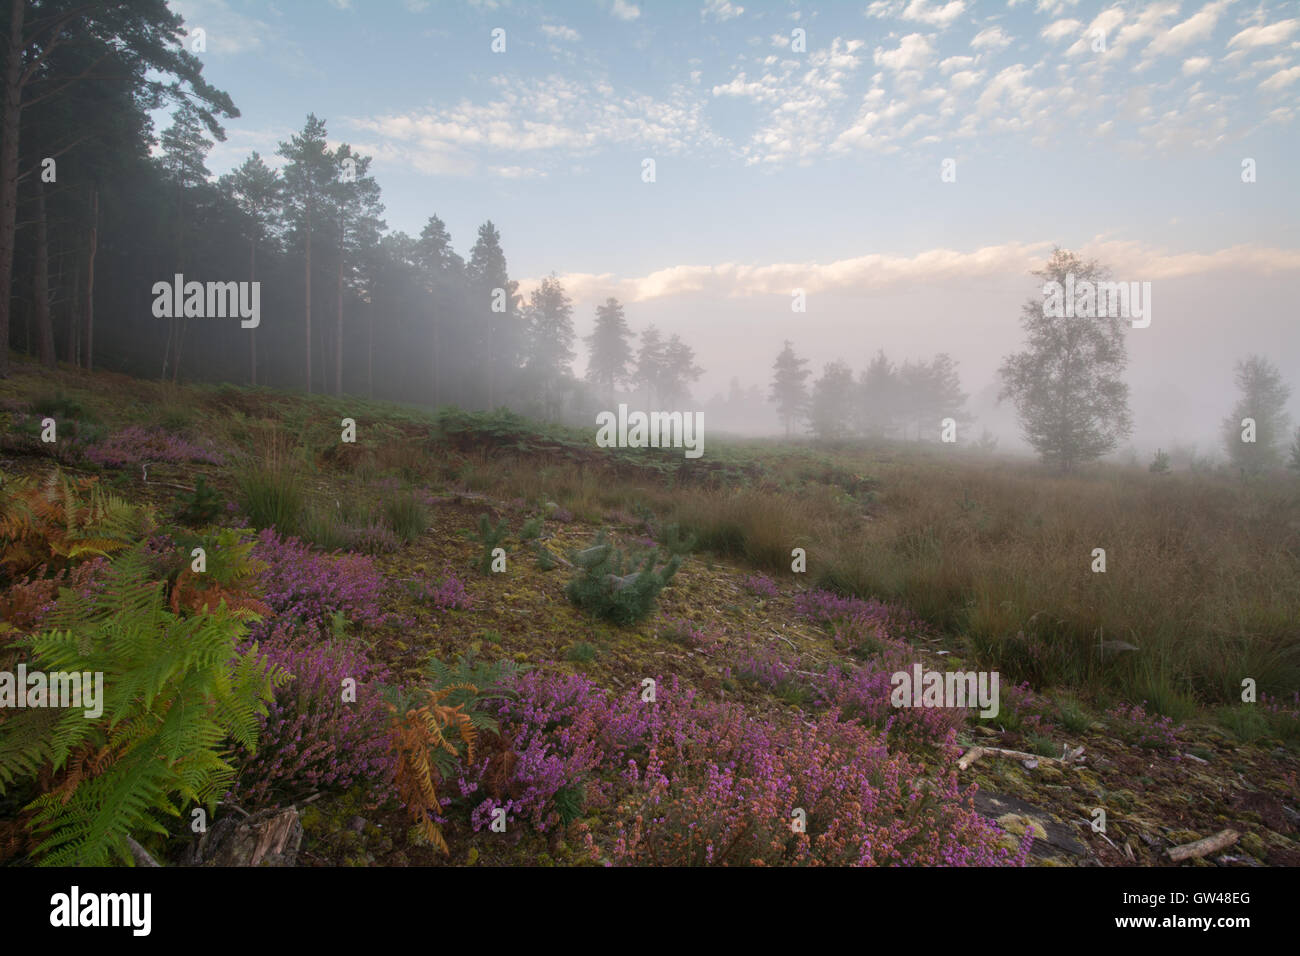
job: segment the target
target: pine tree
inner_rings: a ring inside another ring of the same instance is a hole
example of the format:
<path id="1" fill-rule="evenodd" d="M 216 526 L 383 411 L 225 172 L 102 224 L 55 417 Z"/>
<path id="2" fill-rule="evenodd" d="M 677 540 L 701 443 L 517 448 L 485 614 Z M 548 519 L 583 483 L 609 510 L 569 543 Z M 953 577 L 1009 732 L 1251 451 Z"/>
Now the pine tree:
<path id="1" fill-rule="evenodd" d="M 1132 429 L 1127 386 L 1121 378 L 1127 362 L 1123 325 L 1121 317 L 1089 318 L 1051 316 L 1041 297 L 1029 299 L 1023 307 L 1021 322 L 1029 337 L 1027 350 L 1006 357 L 1000 371 L 1004 385 L 999 398 L 1011 397 L 1017 408 L 1026 440 L 1035 448 L 1043 462 L 1068 472 L 1113 450 Z M 1104 281 L 1108 272 L 1096 262 L 1085 262 L 1071 252 L 1057 248 L 1044 269 L 1031 273 L 1046 282 L 1055 281 L 1065 288 L 1067 275 L 1073 274 L 1076 283 Z"/>
<path id="2" fill-rule="evenodd" d="M 666 344 L 657 328 L 652 324 L 641 335 L 641 340 L 637 355 L 634 378 L 636 386 L 645 389 L 653 404 L 659 404 L 666 361 Z"/>
<path id="3" fill-rule="evenodd" d="M 768 400 L 776 404 L 778 415 L 783 424 L 786 436 L 791 437 L 795 423 L 807 415 L 809 398 L 805 382 L 812 372 L 805 367 L 808 360 L 796 357 L 791 340 L 785 340 L 783 350 L 777 357 L 773 366 L 774 375 Z"/>
<path id="4" fill-rule="evenodd" d="M 510 280 L 499 232 L 490 220 L 480 227 L 467 267 L 473 315 L 477 318 L 475 335 L 473 341 L 476 367 L 486 369 L 486 406 L 492 408 L 499 398 L 499 383 L 518 367 L 522 341 L 522 331 L 519 314 L 518 282 Z M 499 301 L 504 311 L 495 311 L 494 306 Z"/>
<path id="5" fill-rule="evenodd" d="M 266 164 L 255 150 L 244 163 L 232 172 L 222 177 L 221 185 L 247 219 L 246 227 L 249 245 L 249 282 L 257 281 L 257 252 L 259 245 L 268 242 L 275 234 L 278 226 L 283 185 L 277 172 Z M 257 385 L 256 329 L 250 329 L 250 384 Z"/>
<path id="6" fill-rule="evenodd" d="M 673 334 L 664 346 L 661 370 L 660 391 L 666 409 L 674 409 L 690 397 L 690 383 L 699 379 L 703 373 L 703 369 L 695 365 L 695 357 L 693 349 L 680 339 L 677 334 Z"/>
<path id="7" fill-rule="evenodd" d="M 1242 394 L 1231 414 L 1223 423 L 1224 446 L 1232 463 L 1245 474 L 1254 474 L 1279 465 L 1281 460 L 1280 447 L 1289 431 L 1290 419 L 1285 407 L 1291 393 L 1290 387 L 1285 384 L 1277 367 L 1262 356 L 1254 355 L 1236 364 L 1235 381 Z M 1243 420 L 1248 418 L 1254 421 L 1254 442 L 1243 441 Z"/>
<path id="8" fill-rule="evenodd" d="M 435 407 L 441 404 L 444 378 L 443 352 L 464 344 L 464 336 L 457 336 L 452 309 L 455 304 L 454 297 L 464 279 L 465 263 L 452 247 L 451 237 L 443 221 L 436 215 L 431 215 L 414 246 L 414 257 L 420 272 L 428 298 L 430 314 L 429 327 L 432 355 L 431 363 L 432 379 L 431 383 L 432 403 Z"/>
<path id="9" fill-rule="evenodd" d="M 354 153 L 348 144 L 341 144 L 335 152 L 332 162 L 342 173 L 332 185 L 331 204 L 337 225 L 338 255 L 336 279 L 335 390 L 335 395 L 342 395 L 342 376 L 344 345 L 343 324 L 345 278 L 350 275 L 355 279 L 356 267 L 362 256 L 362 250 L 378 243 L 379 234 L 386 224 L 378 217 L 384 208 L 380 200 L 380 187 L 373 177 L 368 175 L 371 158 Z"/>
<path id="10" fill-rule="evenodd" d="M 558 384 L 573 377 L 570 366 L 576 355 L 572 348 L 575 336 L 572 319 L 572 304 L 557 277 L 552 272 L 531 294 L 527 313 L 529 346 L 526 368 L 540 389 L 545 417 L 552 419 L 558 416 L 559 410 L 557 404 Z"/>
<path id="11" fill-rule="evenodd" d="M 584 339 L 590 351 L 585 379 L 600 389 L 604 397 L 611 397 L 618 386 L 628 382 L 632 376 L 631 368 L 633 363 L 631 344 L 633 334 L 625 318 L 623 308 L 617 299 L 611 297 L 596 309 L 597 319 L 593 332 Z"/>
<path id="12" fill-rule="evenodd" d="M 336 169 L 332 155 L 327 148 L 326 123 L 310 113 L 301 132 L 279 145 L 278 153 L 289 161 L 283 171 L 284 193 L 286 201 L 286 216 L 300 236 L 304 253 L 304 333 L 305 389 L 310 394 L 312 386 L 312 268 L 313 230 L 320 227 L 321 207 L 327 203 L 329 190 L 336 177 Z"/>
<path id="13" fill-rule="evenodd" d="M 814 384 L 810 405 L 809 420 L 809 429 L 816 438 L 827 440 L 841 440 L 851 435 L 855 390 L 852 370 L 844 362 L 836 361 L 826 365 L 822 375 Z"/>
<path id="14" fill-rule="evenodd" d="M 876 438 L 891 436 L 899 425 L 902 414 L 901 402 L 902 390 L 898 372 L 883 351 L 879 350 L 867 368 L 860 376 L 858 390 L 858 412 L 855 417 L 858 429 L 862 434 Z"/>

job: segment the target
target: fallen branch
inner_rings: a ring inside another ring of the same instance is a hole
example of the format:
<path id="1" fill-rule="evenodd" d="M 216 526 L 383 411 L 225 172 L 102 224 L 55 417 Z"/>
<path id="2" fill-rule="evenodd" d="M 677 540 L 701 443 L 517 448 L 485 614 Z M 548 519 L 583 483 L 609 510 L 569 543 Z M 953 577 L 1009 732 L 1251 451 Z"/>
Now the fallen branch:
<path id="1" fill-rule="evenodd" d="M 1170 859 L 1176 862 L 1182 860 L 1199 858 L 1228 847 L 1236 843 L 1241 836 L 1236 830 L 1226 829 L 1214 835 L 1191 843 L 1170 848 L 1168 852 Z"/>
<path id="2" fill-rule="evenodd" d="M 1082 748 L 1067 751 L 1067 757 L 1061 758 L 1048 757 L 1016 750 L 978 746 L 974 746 L 959 759 L 957 765 L 959 769 L 966 769 L 977 760 L 986 755 L 998 755 L 1026 761 L 1031 761 L 1064 767 L 1069 767 L 1078 762 L 1082 762 Z"/>
<path id="3" fill-rule="evenodd" d="M 136 841 L 128 835 L 125 838 L 127 844 L 135 861 L 136 865 L 141 866 L 159 868 L 160 864 Z"/>

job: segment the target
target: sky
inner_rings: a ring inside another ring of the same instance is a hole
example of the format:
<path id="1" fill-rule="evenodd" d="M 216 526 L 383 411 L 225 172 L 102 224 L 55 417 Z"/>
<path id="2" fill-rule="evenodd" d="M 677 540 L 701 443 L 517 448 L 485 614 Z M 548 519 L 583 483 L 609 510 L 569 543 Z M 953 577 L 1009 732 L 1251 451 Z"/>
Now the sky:
<path id="1" fill-rule="evenodd" d="M 898 361 L 946 352 L 956 358 L 975 411 L 1007 447 L 1016 441 L 1013 414 L 992 406 L 998 364 L 1021 344 L 1020 308 L 1041 289 L 1031 275 L 1058 245 L 1102 260 L 1119 280 L 1152 282 L 1152 324 L 1128 334 L 1135 446 L 1212 443 L 1233 402 L 1232 362 L 1254 352 L 1270 357 L 1295 387 L 1291 413 L 1300 422 L 1300 198 L 1296 124 L 1300 77 L 1300 3 L 1237 0 L 1093 3 L 1082 0 L 880 0 L 864 3 L 578 0 L 563 3 L 412 0 L 173 0 L 189 27 L 206 30 L 205 76 L 241 109 L 208 161 L 216 175 L 258 150 L 267 161 L 311 111 L 326 120 L 331 140 L 372 156 L 389 228 L 416 235 L 432 213 L 442 217 L 462 255 L 486 218 L 499 226 L 510 269 L 526 291 L 553 270 L 573 297 L 578 334 L 590 331 L 597 302 L 617 295 L 637 331 L 652 323 L 689 341 L 706 371 L 695 392 L 702 401 L 735 379 L 767 388 L 772 361 L 787 337 L 816 370 L 838 358 L 860 370 L 879 347 Z M 805 292 L 806 312 L 792 312 L 793 291 Z"/>

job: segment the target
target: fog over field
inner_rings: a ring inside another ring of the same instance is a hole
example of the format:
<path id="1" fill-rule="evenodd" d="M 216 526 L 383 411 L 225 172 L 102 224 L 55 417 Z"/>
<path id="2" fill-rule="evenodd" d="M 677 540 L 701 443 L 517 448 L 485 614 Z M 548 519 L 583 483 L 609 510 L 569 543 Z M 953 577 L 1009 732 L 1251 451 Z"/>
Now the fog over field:
<path id="1" fill-rule="evenodd" d="M 173 6 L 213 35 L 205 73 L 234 96 L 243 114 L 211 156 L 212 172 L 226 172 L 256 147 L 267 160 L 310 109 L 328 116 L 330 137 L 373 157 L 389 226 L 415 235 L 435 211 L 463 254 L 483 217 L 495 222 L 524 297 L 554 270 L 572 299 L 575 332 L 586 336 L 605 297 L 619 298 L 635 331 L 652 324 L 689 342 L 704 373 L 691 389 L 697 404 L 739 385 L 767 390 L 772 360 L 787 337 L 815 371 L 838 358 L 860 371 L 879 348 L 898 361 L 945 351 L 957 360 L 970 411 L 1009 448 L 1024 446 L 1010 405 L 996 403 L 998 366 L 1020 343 L 1019 308 L 1039 287 L 1029 274 L 1058 246 L 1098 259 L 1120 279 L 1153 282 L 1154 321 L 1127 336 L 1134 446 L 1143 452 L 1178 444 L 1214 450 L 1235 393 L 1232 363 L 1250 352 L 1268 355 L 1290 383 L 1299 380 L 1300 192 L 1293 173 L 1300 22 L 1282 4 L 877 3 L 806 8 L 796 4 L 596 4 L 568 11 L 528 4 L 394 5 L 369 11 L 342 2 L 310 19 L 222 0 L 187 0 Z M 715 424 L 757 434 L 777 430 L 770 405 L 730 407 Z M 382 46 L 386 55 L 360 71 L 344 67 Z M 807 312 L 791 314 L 794 289 L 807 292 Z M 504 52 L 489 48 L 494 28 L 506 30 Z M 656 160 L 655 182 L 641 181 L 645 157 Z M 955 182 L 942 182 L 941 163 L 955 160 Z M 1245 159 L 1255 161 L 1255 182 L 1242 182 Z M 792 51 L 793 30 L 804 30 L 804 50 Z M 1288 407 L 1300 419 L 1300 392 Z"/>

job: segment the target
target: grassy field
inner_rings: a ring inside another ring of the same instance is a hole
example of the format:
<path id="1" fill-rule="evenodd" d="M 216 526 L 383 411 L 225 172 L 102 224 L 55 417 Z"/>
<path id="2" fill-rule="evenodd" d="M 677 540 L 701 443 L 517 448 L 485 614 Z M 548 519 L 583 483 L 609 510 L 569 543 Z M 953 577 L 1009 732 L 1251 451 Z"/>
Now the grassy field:
<path id="1" fill-rule="evenodd" d="M 230 387 L 177 387 L 104 374 L 89 376 L 22 368 L 0 386 L 0 465 L 8 480 L 61 469 L 152 510 L 160 531 L 181 535 L 180 524 L 268 528 L 306 541 L 313 561 L 363 561 L 380 594 L 369 617 L 344 603 L 319 625 L 404 687 L 426 679 L 425 661 L 468 654 L 530 667 L 556 681 L 579 677 L 612 693 L 633 693 L 647 674 L 795 733 L 819 720 L 876 728 L 921 779 L 946 780 L 956 754 L 977 744 L 1058 757 L 1066 745 L 1087 747 L 1087 768 L 1025 770 L 1018 761 L 984 758 L 958 775 L 988 794 L 1014 795 L 1043 812 L 984 812 L 999 827 L 981 852 L 1016 852 L 1025 831 L 1040 835 L 1038 862 L 1160 862 L 1162 849 L 1231 823 L 1245 828 L 1244 851 L 1263 862 L 1297 861 L 1294 826 L 1278 813 L 1295 788 L 1300 711 L 1300 482 L 1281 478 L 1248 483 L 1220 474 L 1155 474 L 1106 464 L 1064 479 L 1027 462 L 908 442 L 826 447 L 797 442 L 711 440 L 705 458 L 685 461 L 677 451 L 596 449 L 591 432 L 538 425 L 505 413 L 432 412 L 382 403 Z M 488 709 L 505 729 L 484 774 L 519 778 L 497 788 L 522 805 L 545 789 L 523 843 L 485 841 L 480 806 L 447 809 L 447 854 L 370 829 L 348 833 L 347 819 L 400 819 L 391 805 L 353 785 L 303 809 L 311 862 L 625 862 L 697 861 L 681 843 L 640 832 L 633 799 L 608 765 L 575 763 L 547 789 L 523 772 L 531 746 L 518 713 Z M 891 723 L 864 687 L 907 661 L 999 671 L 1003 679 L 999 719 Z M 599 617 L 605 566 L 578 588 L 584 563 L 605 540 L 629 552 L 684 562 L 627 620 Z M 693 783 L 697 754 L 680 753 L 676 802 L 712 819 Z M 1099 801 L 1111 810 L 1112 833 L 1095 839 L 1081 823 Z M 743 853 L 783 863 L 799 852 L 776 837 Z M 41 418 L 56 418 L 60 441 L 39 442 Z M 28 826 L 20 799 L 7 796 L 12 827 Z M 1259 704 L 1242 704 L 1242 680 L 1258 684 Z M 274 574 L 252 599 L 275 604 Z M 177 853 L 177 836 L 150 844 L 162 856 Z M 10 603 L 29 578 L 9 569 Z M 806 572 L 791 572 L 792 549 L 806 550 Z M 344 418 L 356 421 L 356 443 L 340 441 Z M 505 575 L 491 571 L 494 546 L 510 564 Z M 909 845 L 902 858 L 925 863 L 927 850 Z M 1048 821 L 1074 835 L 1044 841 Z M 1106 572 L 1092 571 L 1095 548 L 1105 549 Z M 264 643 L 299 639 L 276 629 Z M 935 832 L 961 830 L 946 816 Z M 11 853 L 25 844 L 10 830 Z"/>

